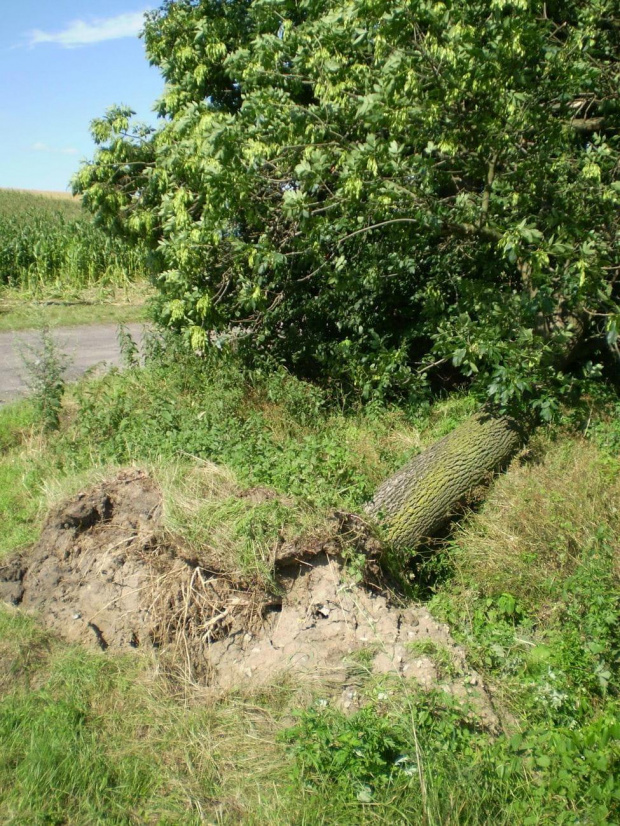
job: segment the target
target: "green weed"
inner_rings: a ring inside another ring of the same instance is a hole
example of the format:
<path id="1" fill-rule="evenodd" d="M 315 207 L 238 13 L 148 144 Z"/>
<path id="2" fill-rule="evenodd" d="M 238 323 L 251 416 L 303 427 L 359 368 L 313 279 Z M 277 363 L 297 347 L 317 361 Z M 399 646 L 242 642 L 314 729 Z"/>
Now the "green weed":
<path id="1" fill-rule="evenodd" d="M 612 822 L 619 811 L 620 785 L 614 775 L 620 756 L 620 726 L 612 708 L 580 730 L 533 728 L 513 736 L 495 738 L 475 727 L 462 709 L 436 694 L 409 695 L 389 704 L 375 700 L 351 717 L 327 707 L 309 709 L 301 714 L 299 723 L 283 733 L 295 762 L 291 775 L 311 799 L 321 815 L 294 822 L 433 824 L 437 826 L 449 824 L 523 824 L 567 824 Z"/>
<path id="2" fill-rule="evenodd" d="M 201 360 L 179 352 L 168 354 L 145 370 L 110 374 L 102 380 L 82 384 L 76 393 L 79 410 L 74 433 L 70 434 L 74 445 L 87 441 L 104 461 L 122 463 L 161 457 L 191 456 L 231 467 L 242 484 L 270 486 L 288 496 L 306 499 L 318 508 L 339 507 L 359 508 L 370 496 L 377 483 L 410 454 L 417 433 L 400 415 L 388 410 L 381 413 L 358 411 L 346 415 L 327 404 L 319 391 L 305 389 L 306 385 L 284 374 L 266 378 L 245 373 L 234 361 L 210 357 Z M 311 393 L 313 400 L 306 410 L 299 400 Z"/>
<path id="3" fill-rule="evenodd" d="M 31 392 L 31 400 L 37 412 L 37 416 L 46 432 L 59 429 L 63 397 L 66 385 L 65 375 L 70 363 L 69 357 L 59 349 L 48 328 L 44 327 L 39 333 L 36 342 L 23 348 L 21 354 L 22 362 L 26 372 L 25 381 Z"/>
<path id="4" fill-rule="evenodd" d="M 415 654 L 421 656 L 425 656 L 431 659 L 436 668 L 438 679 L 455 678 L 461 674 L 461 670 L 456 663 L 452 654 L 446 646 L 429 639 L 411 642 L 406 644 L 409 649 Z"/>

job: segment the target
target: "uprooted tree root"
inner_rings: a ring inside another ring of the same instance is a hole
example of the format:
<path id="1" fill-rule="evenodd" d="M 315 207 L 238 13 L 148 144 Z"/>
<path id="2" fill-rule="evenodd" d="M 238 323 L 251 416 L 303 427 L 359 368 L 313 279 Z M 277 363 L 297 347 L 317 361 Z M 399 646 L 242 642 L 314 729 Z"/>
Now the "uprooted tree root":
<path id="1" fill-rule="evenodd" d="M 220 690 L 265 686 L 292 672 L 341 693 L 343 706 L 356 705 L 356 683 L 373 675 L 389 675 L 400 680 L 413 679 L 425 688 L 441 683 L 444 689 L 472 703 L 493 728 L 497 722 L 480 677 L 468 668 L 463 651 L 453 642 L 446 627 L 438 624 L 424 607 L 401 607 L 390 595 L 383 584 L 377 560 L 383 548 L 366 522 L 354 514 L 335 513 L 330 524 L 315 533 L 275 545 L 272 587 L 210 563 L 209 558 L 193 558 L 162 526 L 162 496 L 153 479 L 141 470 L 124 471 L 52 510 L 37 544 L 27 553 L 8 561 L 0 570 L 0 598 L 39 615 L 45 624 L 68 640 L 114 650 L 143 649 L 157 651 L 161 664 L 186 679 Z M 350 554 L 365 560 L 365 584 L 355 584 L 346 574 L 343 558 Z"/>

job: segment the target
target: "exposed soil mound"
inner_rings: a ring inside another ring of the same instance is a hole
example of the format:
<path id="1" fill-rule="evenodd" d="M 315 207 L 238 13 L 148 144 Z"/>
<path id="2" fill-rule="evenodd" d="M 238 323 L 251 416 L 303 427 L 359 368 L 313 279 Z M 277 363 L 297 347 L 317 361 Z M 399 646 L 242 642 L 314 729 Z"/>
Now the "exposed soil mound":
<path id="1" fill-rule="evenodd" d="M 145 597 L 157 568 L 165 569 L 178 562 L 171 559 L 162 564 L 158 540 L 161 512 L 161 497 L 155 483 L 143 472 L 124 472 L 114 479 L 74 498 L 51 512 L 36 546 L 24 556 L 13 560 L 0 571 L 0 596 L 27 610 L 37 612 L 46 624 L 68 640 L 95 644 L 105 649 L 111 646 L 116 648 L 137 647 L 148 637 L 144 630 L 150 625 L 150 613 Z"/>
<path id="2" fill-rule="evenodd" d="M 339 559 L 322 552 L 313 557 L 311 564 L 305 562 L 280 569 L 278 578 L 284 592 L 281 606 L 272 606 L 255 633 L 240 630 L 211 644 L 209 658 L 220 688 L 271 683 L 284 671 L 294 671 L 342 693 L 341 700 L 345 709 L 357 705 L 357 684 L 374 675 L 388 675 L 405 680 L 413 679 L 423 688 L 429 689 L 441 684 L 445 691 L 471 703 L 489 727 L 496 728 L 497 720 L 480 677 L 468 667 L 463 650 L 452 640 L 447 626 L 439 624 L 423 606 L 398 608 L 383 594 L 347 581 Z"/>
<path id="3" fill-rule="evenodd" d="M 383 589 L 355 585 L 345 577 L 341 556 L 345 548 L 364 553 L 370 568 L 381 547 L 361 518 L 348 514 L 334 514 L 333 524 L 321 534 L 281 544 L 274 550 L 276 587 L 270 594 L 250 582 L 242 582 L 200 560 L 188 559 L 161 527 L 162 497 L 157 485 L 144 471 L 126 471 L 58 507 L 49 515 L 38 543 L 29 552 L 0 567 L 0 597 L 36 614 L 66 639 L 108 649 L 155 648 L 191 676 L 222 690 L 268 684 L 289 671 L 319 680 L 341 693 L 344 706 L 356 705 L 356 682 L 373 674 L 389 674 L 400 679 L 413 679 L 425 688 L 441 683 L 446 691 L 470 700 L 494 727 L 496 721 L 480 678 L 468 668 L 462 650 L 454 644 L 446 627 L 438 624 L 424 607 L 401 608 L 391 603 Z"/>

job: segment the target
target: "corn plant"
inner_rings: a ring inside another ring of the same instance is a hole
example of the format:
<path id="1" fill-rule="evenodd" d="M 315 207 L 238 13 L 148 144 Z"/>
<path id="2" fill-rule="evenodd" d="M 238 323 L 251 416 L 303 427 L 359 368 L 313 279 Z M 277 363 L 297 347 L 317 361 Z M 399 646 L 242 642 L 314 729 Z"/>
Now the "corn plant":
<path id="1" fill-rule="evenodd" d="M 23 289 L 36 293 L 46 288 L 63 289 L 77 289 L 97 286 L 122 286 L 146 275 L 146 252 L 142 248 L 130 245 L 121 239 L 110 237 L 82 212 L 79 202 L 71 199 L 47 199 L 27 193 L 0 191 L 0 285 Z"/>

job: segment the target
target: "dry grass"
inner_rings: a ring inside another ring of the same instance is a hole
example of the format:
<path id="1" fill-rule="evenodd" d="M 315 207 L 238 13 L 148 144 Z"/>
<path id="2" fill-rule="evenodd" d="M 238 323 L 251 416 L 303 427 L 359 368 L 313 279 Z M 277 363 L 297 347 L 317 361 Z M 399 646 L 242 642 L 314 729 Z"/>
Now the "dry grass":
<path id="1" fill-rule="evenodd" d="M 30 189 L 0 188 L 1 189 L 6 192 L 13 192 L 24 193 L 57 200 L 61 199 L 64 200 L 70 200 L 80 202 L 82 197 L 78 196 L 75 196 L 71 193 L 67 191 L 54 191 Z"/>
<path id="2" fill-rule="evenodd" d="M 271 581 L 276 548 L 295 537 L 313 530 L 324 521 L 325 515 L 309 506 L 279 495 L 267 488 L 242 489 L 231 470 L 207 461 L 198 464 L 185 462 L 163 465 L 152 470 L 162 491 L 164 506 L 164 525 L 173 540 L 178 542 L 204 566 L 229 575 L 233 580 L 251 582 L 268 587 Z"/>
<path id="3" fill-rule="evenodd" d="M 44 326 L 55 327 L 100 323 L 124 323 L 132 321 L 145 321 L 148 317 L 147 303 L 153 295 L 153 288 L 145 280 L 118 286 L 99 286 L 71 291 L 66 289 L 62 291 L 52 285 L 47 289 L 32 294 L 18 288 L 0 287 L 0 333 L 28 329 L 37 329 Z"/>
<path id="4" fill-rule="evenodd" d="M 618 462 L 600 453 L 593 444 L 582 440 L 566 440 L 556 445 L 551 445 L 538 463 L 520 465 L 516 461 L 508 472 L 497 480 L 481 512 L 475 515 L 462 527 L 457 536 L 455 559 L 458 571 L 465 581 L 474 581 L 482 593 L 491 596 L 507 592 L 526 602 L 535 602 L 549 592 L 554 583 L 571 574 L 586 550 L 603 534 L 617 548 L 616 559 L 620 560 L 620 475 Z"/>

